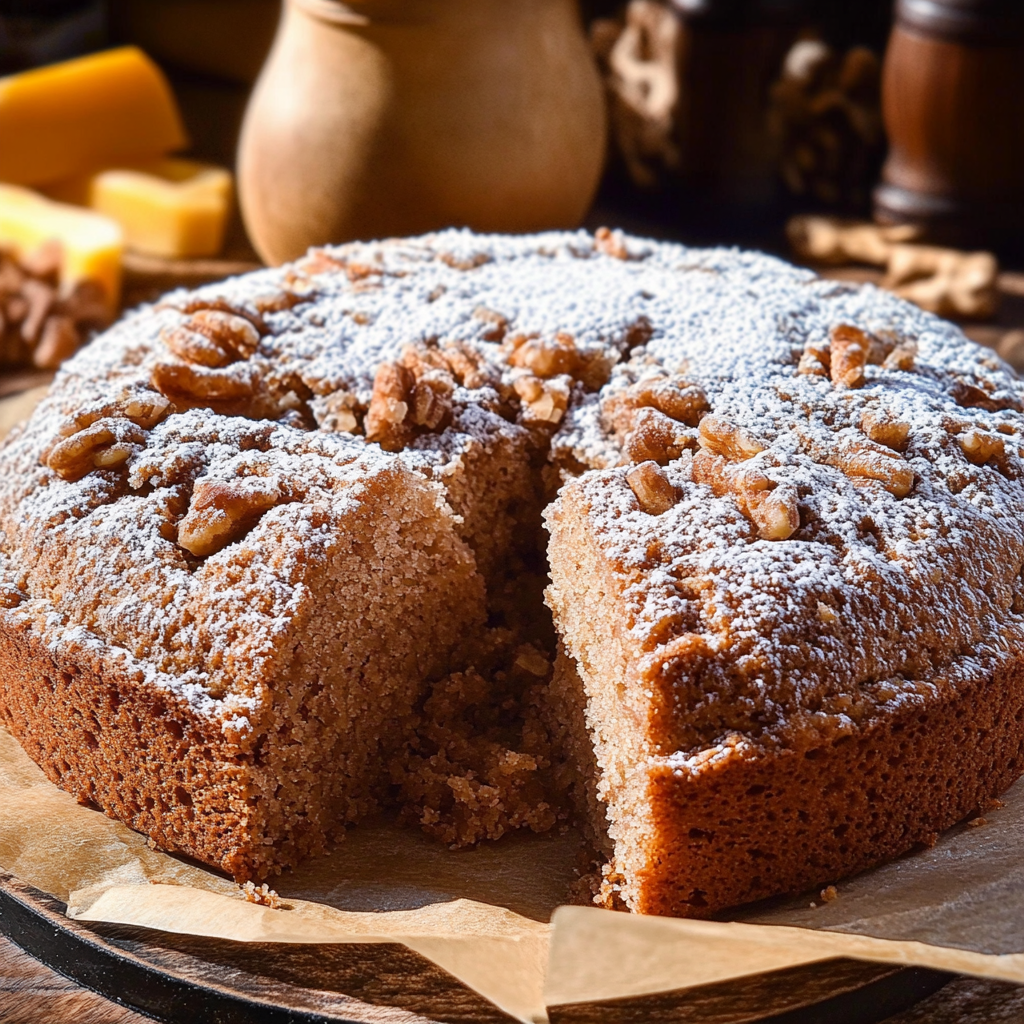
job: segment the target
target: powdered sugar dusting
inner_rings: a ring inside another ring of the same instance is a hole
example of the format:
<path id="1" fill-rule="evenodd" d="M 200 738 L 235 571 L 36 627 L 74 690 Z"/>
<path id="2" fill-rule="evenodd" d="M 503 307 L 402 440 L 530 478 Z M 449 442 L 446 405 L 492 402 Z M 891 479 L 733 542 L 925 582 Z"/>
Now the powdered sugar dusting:
<path id="1" fill-rule="evenodd" d="M 1018 592 L 1024 555 L 1023 388 L 1011 370 L 951 326 L 877 290 L 830 283 L 764 255 L 626 240 L 629 260 L 603 254 L 586 233 L 491 238 L 453 231 L 417 239 L 324 250 L 296 264 L 177 294 L 124 320 L 68 363 L 33 419 L 2 448 L 0 576 L 25 599 L 5 614 L 33 618 L 56 644 L 87 641 L 130 662 L 151 681 L 236 719 L 280 666 L 280 636 L 311 595 L 305 575 L 332 543 L 363 487 L 382 474 L 426 476 L 445 484 L 471 447 L 529 435 L 542 450 L 549 435 L 523 422 L 505 338 L 568 336 L 582 359 L 604 376 L 574 382 L 567 412 L 550 441 L 552 457 L 585 496 L 597 535 L 624 577 L 631 636 L 656 660 L 683 633 L 701 637 L 710 656 L 705 674 L 680 685 L 680 711 L 694 716 L 706 744 L 734 731 L 765 736 L 782 723 L 841 730 L 885 700 L 900 700 L 1002 663 L 1022 640 Z M 123 469 L 96 471 L 68 483 L 40 463 L 67 416 L 128 386 L 148 387 L 153 367 L 168 356 L 159 331 L 182 323 L 191 304 L 225 302 L 262 327 L 250 370 L 284 411 L 275 419 L 185 407 L 149 431 Z M 703 388 L 712 409 L 766 446 L 748 465 L 798 494 L 801 528 L 788 541 L 764 541 L 733 499 L 694 482 L 689 452 L 665 469 L 682 498 L 662 517 L 640 512 L 626 483 L 623 450 L 601 419 L 601 402 L 642 379 L 675 374 Z M 346 433 L 315 429 L 328 398 L 342 392 L 365 409 L 379 364 L 399 357 L 405 345 L 467 345 L 496 375 L 494 385 L 455 388 L 452 423 L 393 455 Z M 255 533 L 198 565 L 172 539 L 195 480 L 255 476 L 278 478 L 295 498 L 268 512 Z M 824 342 L 839 323 L 895 335 L 918 346 L 912 371 L 868 365 L 865 387 L 851 390 L 795 371 L 805 345 Z M 875 481 L 853 478 L 834 464 L 835 451 L 862 443 L 864 415 L 880 411 L 910 426 L 904 458 L 915 476 L 911 493 L 899 499 Z M 960 442 L 973 430 L 1004 439 L 1005 459 L 975 465 Z M 212 582 L 215 566 L 238 561 L 243 550 L 255 553 L 238 588 Z M 963 403 L 964 388 L 984 394 L 991 409 Z M 265 595 L 258 608 L 242 602 L 255 586 Z"/>
<path id="2" fill-rule="evenodd" d="M 705 390 L 711 409 L 765 446 L 742 466 L 798 493 L 801 526 L 789 540 L 764 540 L 731 495 L 716 497 L 708 485 L 693 482 L 690 451 L 666 469 L 682 498 L 661 517 L 641 512 L 620 468 L 587 475 L 571 486 L 584 496 L 598 541 L 623 577 L 630 635 L 648 654 L 650 669 L 676 678 L 678 706 L 696 723 L 695 750 L 737 733 L 768 740 L 846 732 L 889 701 L 919 700 L 929 691 L 992 672 L 1015 655 L 1024 636 L 1024 463 L 1024 387 L 1011 369 L 952 326 L 871 287 L 837 286 L 762 260 L 719 253 L 705 258 L 714 275 L 688 277 L 674 305 L 652 316 L 654 335 L 616 373 L 605 393 L 615 393 L 640 380 L 676 373 Z M 806 343 L 823 343 L 840 323 L 891 334 L 918 347 L 911 371 L 868 365 L 862 388 L 839 388 L 828 377 L 796 373 Z M 914 470 L 911 493 L 898 498 L 881 483 L 843 471 L 841 455 L 868 445 L 863 426 L 867 414 L 881 414 L 910 427 L 903 459 Z M 590 465 L 610 466 L 621 458 L 603 428 L 598 400 L 581 405 L 558 441 Z M 962 442 L 973 430 L 995 439 L 1004 456 L 979 465 L 967 457 Z M 709 660 L 700 666 L 672 661 L 672 642 L 685 635 L 699 638 Z"/>

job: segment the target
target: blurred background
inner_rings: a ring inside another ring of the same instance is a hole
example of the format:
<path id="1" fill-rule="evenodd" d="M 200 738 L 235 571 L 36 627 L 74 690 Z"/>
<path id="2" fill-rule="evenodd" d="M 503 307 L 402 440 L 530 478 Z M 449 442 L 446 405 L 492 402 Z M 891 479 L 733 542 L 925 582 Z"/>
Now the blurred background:
<path id="1" fill-rule="evenodd" d="M 178 285 L 193 285 L 296 256 L 310 245 L 414 233 L 452 225 L 511 231 L 604 226 L 701 245 L 740 245 L 764 249 L 833 277 L 874 282 L 963 325 L 970 335 L 1024 369 L 1024 3 L 1014 0 L 417 0 L 284 0 L 246 0 L 0 0 L 0 181 L 0 394 L 41 378 L 118 312 Z"/>

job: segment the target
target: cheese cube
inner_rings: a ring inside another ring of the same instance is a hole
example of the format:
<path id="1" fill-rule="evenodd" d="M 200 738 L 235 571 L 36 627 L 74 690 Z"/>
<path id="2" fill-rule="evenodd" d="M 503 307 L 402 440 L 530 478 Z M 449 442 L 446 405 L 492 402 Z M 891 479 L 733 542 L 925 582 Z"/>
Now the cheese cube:
<path id="1" fill-rule="evenodd" d="M 115 220 L 122 226 L 126 247 L 145 254 L 170 258 L 212 257 L 221 251 L 232 200 L 232 175 L 225 169 L 181 159 L 164 159 L 122 169 L 112 169 L 67 180 L 46 189 L 47 194 L 63 201 L 84 205 Z"/>
<path id="2" fill-rule="evenodd" d="M 0 181 L 33 186 L 55 181 L 96 168 L 158 157 L 186 146 L 187 139 L 171 89 L 159 68 L 138 48 L 128 46 L 0 78 Z"/>
<path id="3" fill-rule="evenodd" d="M 123 238 L 120 226 L 112 219 L 90 211 L 52 201 L 37 193 L 16 186 L 0 185 L 0 248 L 11 249 L 18 258 L 29 258 L 46 243 L 56 241 L 61 247 L 60 285 L 62 292 L 69 293 L 80 281 L 89 280 L 101 286 L 111 317 L 117 312 L 120 295 Z"/>

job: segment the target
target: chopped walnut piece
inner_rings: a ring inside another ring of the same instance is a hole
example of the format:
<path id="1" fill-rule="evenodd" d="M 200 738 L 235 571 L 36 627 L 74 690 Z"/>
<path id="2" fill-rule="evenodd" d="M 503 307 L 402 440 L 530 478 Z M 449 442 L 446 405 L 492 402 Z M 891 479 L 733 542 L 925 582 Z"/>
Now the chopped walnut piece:
<path id="1" fill-rule="evenodd" d="M 851 388 L 860 388 L 865 382 L 864 370 L 870 347 L 870 342 L 865 332 L 851 325 L 838 325 L 831 330 L 830 359 L 830 376 L 834 385 Z"/>
<path id="2" fill-rule="evenodd" d="M 183 360 L 210 368 L 219 368 L 252 355 L 259 344 L 259 333 L 250 321 L 239 316 L 219 310 L 201 310 L 194 313 L 185 324 L 161 329 L 160 339 L 176 355 Z"/>
<path id="3" fill-rule="evenodd" d="M 522 401 L 523 413 L 523 421 L 528 424 L 556 424 L 561 421 L 568 406 L 570 394 L 570 378 L 564 377 L 546 380 L 530 375 L 526 375 L 515 379 L 514 388 Z"/>
<path id="4" fill-rule="evenodd" d="M 150 429 L 165 418 L 171 409 L 171 404 L 163 395 L 154 391 L 146 390 L 142 391 L 128 391 L 119 399 L 118 409 L 124 416 L 145 429 Z"/>
<path id="5" fill-rule="evenodd" d="M 960 446 L 968 460 L 977 465 L 983 465 L 991 461 L 1000 462 L 1006 458 L 1005 444 L 1002 436 L 986 432 L 975 428 L 969 430 L 958 438 Z"/>
<path id="6" fill-rule="evenodd" d="M 41 369 L 56 369 L 77 350 L 82 339 L 79 331 L 71 317 L 60 315 L 48 316 L 44 324 L 37 344 L 32 356 L 33 365 Z"/>
<path id="7" fill-rule="evenodd" d="M 178 525 L 178 545 L 198 557 L 206 557 L 222 549 L 248 532 L 266 511 L 289 500 L 279 480 L 260 477 L 247 477 L 229 481 L 200 480 L 194 488 L 187 514 Z"/>
<path id="8" fill-rule="evenodd" d="M 671 484 L 661 468 L 655 462 L 645 462 L 626 473 L 626 479 L 641 508 L 645 513 L 656 516 L 665 513 L 677 503 L 678 498 L 675 487 Z"/>
<path id="9" fill-rule="evenodd" d="M 886 369 L 908 372 L 912 371 L 917 352 L 916 342 L 905 342 L 895 346 L 885 358 L 882 365 Z"/>
<path id="10" fill-rule="evenodd" d="M 786 540 L 801 526 L 796 491 L 792 486 L 780 485 L 771 490 L 757 490 L 748 492 L 745 496 L 748 514 L 758 528 L 758 535 L 765 540 Z"/>
<path id="11" fill-rule="evenodd" d="M 552 339 L 520 336 L 509 341 L 512 351 L 508 358 L 508 363 L 512 366 L 529 370 L 533 375 L 546 379 L 564 374 L 575 375 L 580 367 L 580 358 L 572 337 L 564 333 L 559 333 Z"/>
<path id="12" fill-rule="evenodd" d="M 252 373 L 239 371 L 237 367 L 245 364 L 236 364 L 223 368 L 196 367 L 184 362 L 159 362 L 152 368 L 151 383 L 163 394 L 170 398 L 201 402 L 234 400 L 250 397 L 255 393 L 255 381 Z"/>
<path id="13" fill-rule="evenodd" d="M 101 402 L 83 409 L 64 420 L 59 429 L 61 437 L 69 437 L 105 417 L 124 418 L 145 429 L 150 429 L 163 419 L 171 410 L 171 404 L 161 393 L 145 390 L 125 389 L 115 398 L 107 402 Z"/>
<path id="14" fill-rule="evenodd" d="M 594 234 L 594 249 L 608 256 L 622 260 L 628 260 L 630 256 L 622 230 L 613 231 L 606 227 L 599 227 Z"/>
<path id="15" fill-rule="evenodd" d="M 125 389 L 114 399 L 89 406 L 70 416 L 61 423 L 57 438 L 42 452 L 41 461 L 65 479 L 73 482 L 96 468 L 113 468 L 126 462 L 145 442 L 145 430 L 154 426 L 169 413 L 171 406 L 165 397 L 156 392 Z"/>
<path id="16" fill-rule="evenodd" d="M 868 410 L 861 419 L 861 428 L 867 437 L 876 442 L 896 451 L 901 452 L 905 450 L 909 435 L 909 424 L 899 419 L 892 413 L 886 410 Z"/>
<path id="17" fill-rule="evenodd" d="M 201 310 L 194 313 L 187 325 L 194 331 L 208 338 L 230 354 L 240 358 L 247 358 L 254 354 L 259 344 L 260 333 L 251 321 L 243 317 L 221 310 Z"/>
<path id="18" fill-rule="evenodd" d="M 797 374 L 828 377 L 830 373 L 830 359 L 831 355 L 828 343 L 817 341 L 808 341 L 800 358 L 797 370 Z"/>
<path id="19" fill-rule="evenodd" d="M 411 371 L 400 363 L 383 363 L 376 373 L 371 400 L 364 422 L 367 439 L 378 443 L 387 450 L 397 451 L 405 447 L 412 438 L 412 430 L 405 423 L 409 408 L 409 400 L 415 382 Z"/>
<path id="20" fill-rule="evenodd" d="M 742 461 L 753 457 L 765 449 L 765 445 L 742 428 L 718 415 L 710 414 L 702 418 L 699 425 L 699 443 L 702 448 L 733 461 Z"/>
<path id="21" fill-rule="evenodd" d="M 455 380 L 468 389 L 477 389 L 488 385 L 495 386 L 499 383 L 499 373 L 495 368 L 487 364 L 481 355 L 465 342 L 456 340 L 445 343 L 440 352 Z"/>
<path id="22" fill-rule="evenodd" d="M 623 438 L 623 449 L 627 459 L 634 464 L 652 460 L 662 465 L 680 457 L 682 450 L 696 448 L 696 437 L 686 428 L 656 408 L 642 407 L 632 414 L 632 428 Z"/>
<path id="23" fill-rule="evenodd" d="M 348 261 L 333 256 L 321 248 L 313 248 L 308 251 L 306 255 L 295 264 L 301 271 L 310 274 L 339 272 L 346 269 Z"/>
<path id="24" fill-rule="evenodd" d="M 898 453 L 865 439 L 862 443 L 845 443 L 829 453 L 826 463 L 840 469 L 847 477 L 879 481 L 886 490 L 898 498 L 904 498 L 914 485 L 914 471 Z"/>
<path id="25" fill-rule="evenodd" d="M 481 305 L 475 308 L 473 314 L 475 318 L 484 322 L 490 326 L 483 332 L 482 337 L 486 340 L 492 342 L 500 342 L 504 339 L 508 326 L 508 320 L 502 314 Z"/>
<path id="26" fill-rule="evenodd" d="M 185 361 L 211 368 L 223 367 L 234 361 L 233 356 L 207 337 L 182 325 L 171 327 L 163 327 L 160 332 L 160 339 L 174 355 Z"/>
<path id="27" fill-rule="evenodd" d="M 21 322 L 21 336 L 31 346 L 35 346 L 37 342 L 44 323 L 56 300 L 56 292 L 52 285 L 31 277 L 26 277 L 22 285 L 21 294 L 28 306 Z"/>
<path id="28" fill-rule="evenodd" d="M 214 298 L 191 295 L 178 300 L 173 298 L 162 301 L 155 306 L 156 310 L 171 309 L 188 316 L 203 312 L 220 312 L 247 320 L 261 336 L 269 333 L 269 328 L 254 306 L 236 304 L 223 298 Z M 297 301 L 307 301 L 307 297 L 296 295 Z"/>
<path id="29" fill-rule="evenodd" d="M 982 388 L 972 384 L 965 380 L 959 380 L 953 386 L 952 395 L 956 403 L 966 408 L 979 408 L 989 411 L 1003 411 L 1008 409 L 1020 411 L 1021 405 L 1018 399 L 1013 395 L 1006 392 L 991 394 Z"/>
<path id="30" fill-rule="evenodd" d="M 548 656 L 544 654 L 530 643 L 525 643 L 516 648 L 515 666 L 522 669 L 531 675 L 541 678 L 549 676 L 552 666 Z"/>
<path id="31" fill-rule="evenodd" d="M 492 261 L 493 257 L 483 252 L 478 252 L 465 257 L 459 257 L 452 253 L 439 253 L 440 260 L 451 268 L 463 271 L 471 271 Z"/>
<path id="32" fill-rule="evenodd" d="M 399 361 L 382 364 L 375 377 L 373 392 L 364 423 L 367 439 L 378 443 L 387 450 L 398 451 L 410 443 L 418 429 L 429 431 L 441 430 L 451 422 L 454 383 L 444 356 L 436 349 L 424 346 L 407 346 Z"/>
<path id="33" fill-rule="evenodd" d="M 359 433 L 359 423 L 356 413 L 358 407 L 356 397 L 345 389 L 340 389 L 327 395 L 311 400 L 310 407 L 321 431 L 330 432 Z"/>
<path id="34" fill-rule="evenodd" d="M 889 356 L 901 343 L 896 334 L 888 330 L 878 330 L 866 334 L 868 341 L 867 363 L 871 365 L 884 365 L 885 361 Z"/>
<path id="35" fill-rule="evenodd" d="M 604 400 L 601 409 L 606 428 L 612 430 L 621 442 L 634 427 L 638 409 L 653 408 L 671 419 L 695 428 L 703 415 L 711 410 L 704 390 L 681 377 L 669 378 L 657 378 L 640 381 Z"/>
<path id="36" fill-rule="evenodd" d="M 454 389 L 451 377 L 444 371 L 432 370 L 424 373 L 416 379 L 411 395 L 410 415 L 413 423 L 430 431 L 438 429 L 441 425 L 450 420 L 452 408 L 451 397 Z"/>
<path id="37" fill-rule="evenodd" d="M 256 296 L 251 300 L 254 307 L 261 314 L 266 313 L 287 311 L 304 302 L 309 301 L 309 295 L 302 295 L 286 289 L 282 289 L 267 292 Z"/>
<path id="38" fill-rule="evenodd" d="M 708 485 L 717 496 L 732 495 L 740 509 L 757 525 L 759 537 L 766 540 L 786 540 L 801 526 L 796 490 L 788 485 L 776 485 L 758 469 L 732 465 L 724 458 L 707 450 L 702 450 L 693 457 L 693 481 Z"/>
<path id="39" fill-rule="evenodd" d="M 827 625 L 834 625 L 838 620 L 838 616 L 833 608 L 823 602 L 817 601 L 817 616 L 820 621 Z"/>
<path id="40" fill-rule="evenodd" d="M 144 430 L 130 420 L 107 417 L 102 417 L 60 441 L 47 452 L 44 460 L 47 466 L 68 481 L 78 480 L 95 468 L 111 468 L 123 464 L 145 441 Z"/>

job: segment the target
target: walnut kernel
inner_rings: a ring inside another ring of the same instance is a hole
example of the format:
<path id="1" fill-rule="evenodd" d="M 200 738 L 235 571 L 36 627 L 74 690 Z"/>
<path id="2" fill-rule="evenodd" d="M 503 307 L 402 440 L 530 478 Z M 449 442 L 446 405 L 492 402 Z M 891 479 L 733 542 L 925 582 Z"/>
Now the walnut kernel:
<path id="1" fill-rule="evenodd" d="M 403 428 L 409 409 L 409 401 L 414 382 L 412 372 L 400 363 L 383 363 L 375 375 L 372 397 L 364 422 L 367 440 L 379 442 L 386 450 L 400 450 L 411 440 L 411 431 Z"/>
<path id="2" fill-rule="evenodd" d="M 675 489 L 656 462 L 646 462 L 637 466 L 626 474 L 626 479 L 642 510 L 647 514 L 658 516 L 668 511 L 677 503 L 678 497 Z"/>
<path id="3" fill-rule="evenodd" d="M 870 342 L 865 332 L 851 325 L 838 325 L 831 330 L 830 359 L 830 376 L 834 385 L 851 388 L 860 388 L 865 382 L 864 370 L 870 348 Z"/>
<path id="4" fill-rule="evenodd" d="M 801 526 L 796 490 L 788 485 L 776 485 L 759 469 L 744 465 L 732 465 L 723 457 L 705 449 L 694 456 L 692 472 L 694 481 L 708 485 L 718 497 L 731 496 L 744 514 L 754 522 L 762 540 L 786 540 Z"/>
<path id="5" fill-rule="evenodd" d="M 159 362 L 152 369 L 151 380 L 153 384 L 164 396 L 191 401 L 227 401 L 251 397 L 255 392 L 255 381 L 251 372 L 240 371 L 238 367 L 246 364 L 235 364 L 222 368 L 197 367 L 185 362 Z"/>
<path id="6" fill-rule="evenodd" d="M 418 431 L 442 430 L 451 421 L 454 384 L 445 356 L 435 348 L 424 346 L 406 346 L 400 361 L 381 364 L 376 374 L 372 396 L 364 422 L 367 440 L 378 442 L 385 450 L 397 451 L 409 444 Z"/>
<path id="7" fill-rule="evenodd" d="M 605 255 L 622 260 L 628 260 L 630 256 L 622 230 L 613 231 L 606 227 L 600 227 L 595 231 L 594 240 L 594 248 Z"/>
<path id="8" fill-rule="evenodd" d="M 206 557 L 222 549 L 248 532 L 265 512 L 289 499 L 279 481 L 260 477 L 247 477 L 229 481 L 212 481 L 200 480 L 195 486 L 187 513 L 178 526 L 178 545 L 198 557 Z"/>
<path id="9" fill-rule="evenodd" d="M 359 422 L 356 414 L 357 406 L 356 397 L 345 389 L 339 389 L 327 395 L 311 400 L 310 406 L 320 430 L 326 432 L 341 432 L 354 434 L 359 432 Z"/>
<path id="10" fill-rule="evenodd" d="M 522 401 L 523 421 L 528 424 L 556 424 L 561 421 L 567 409 L 570 395 L 570 378 L 563 377 L 546 380 L 530 375 L 525 375 L 515 379 L 514 388 Z"/>
<path id="11" fill-rule="evenodd" d="M 66 480 L 73 481 L 80 479 L 95 468 L 111 468 L 123 464 L 145 442 L 145 434 L 139 426 L 127 419 L 102 417 L 60 441 L 48 451 L 44 460 L 47 466 Z"/>
<path id="12" fill-rule="evenodd" d="M 800 358 L 797 370 L 797 374 L 828 377 L 830 373 L 830 349 L 827 343 L 823 343 L 819 341 L 808 341 Z"/>
<path id="13" fill-rule="evenodd" d="M 573 375 L 579 370 L 580 358 L 571 335 L 559 333 L 552 339 L 545 339 L 521 336 L 511 340 L 512 351 L 508 358 L 509 365 L 528 370 L 535 376 L 546 379 L 565 374 Z"/>
<path id="14" fill-rule="evenodd" d="M 686 428 L 656 408 L 642 407 L 633 412 L 631 429 L 623 438 L 623 449 L 627 459 L 633 463 L 653 461 L 663 465 L 679 457 L 683 450 L 696 447 L 696 437 Z"/>
<path id="15" fill-rule="evenodd" d="M 895 346 L 885 359 L 882 365 L 887 369 L 909 372 L 913 370 L 917 349 L 916 342 L 904 342 Z"/>
<path id="16" fill-rule="evenodd" d="M 709 414 L 702 418 L 699 425 L 699 443 L 702 448 L 733 461 L 741 461 L 754 457 L 766 448 L 763 443 L 745 430 L 719 415 Z"/>
<path id="17" fill-rule="evenodd" d="M 1004 440 L 1001 436 L 992 434 L 978 429 L 971 429 L 958 438 L 960 446 L 968 460 L 977 465 L 983 465 L 991 460 L 999 462 L 1005 459 L 1006 453 Z"/>
<path id="18" fill-rule="evenodd" d="M 869 439 L 901 453 L 905 448 L 908 440 L 910 427 L 908 423 L 900 420 L 893 414 L 886 410 L 868 410 L 861 419 L 861 428 Z"/>
<path id="19" fill-rule="evenodd" d="M 914 485 L 914 471 L 899 454 L 885 447 L 866 440 L 862 443 L 843 445 L 830 453 L 826 460 L 828 464 L 840 469 L 847 477 L 877 481 L 897 498 L 904 498 Z"/>

